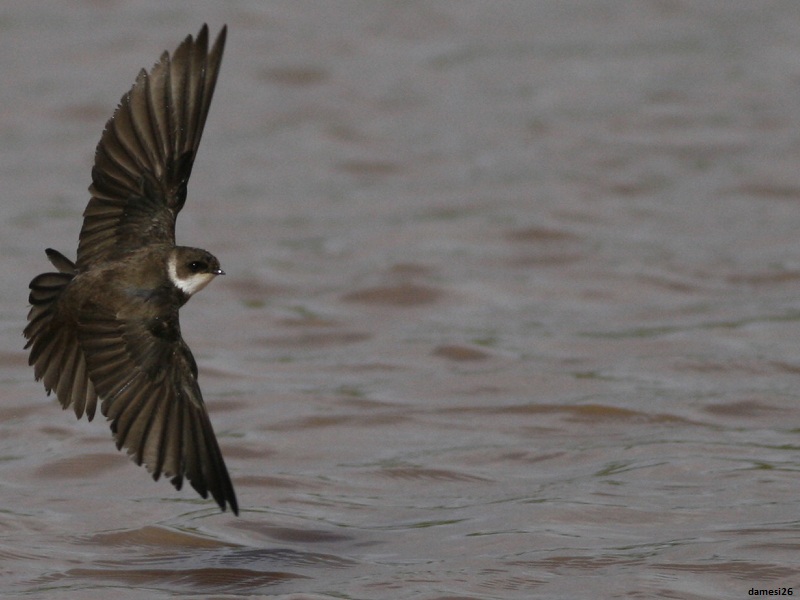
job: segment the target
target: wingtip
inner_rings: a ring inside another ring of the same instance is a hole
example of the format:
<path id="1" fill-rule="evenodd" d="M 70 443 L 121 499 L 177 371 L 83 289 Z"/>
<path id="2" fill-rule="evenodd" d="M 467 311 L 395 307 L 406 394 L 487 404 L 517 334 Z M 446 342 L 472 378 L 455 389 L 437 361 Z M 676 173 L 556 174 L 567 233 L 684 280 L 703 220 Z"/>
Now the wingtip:
<path id="1" fill-rule="evenodd" d="M 229 507 L 233 515 L 237 517 L 239 516 L 239 509 L 236 503 L 235 499 L 228 499 L 227 502 L 224 500 L 218 503 L 219 507 L 220 507 L 222 512 L 226 512 L 228 507 Z"/>
<path id="2" fill-rule="evenodd" d="M 234 516 L 239 516 L 239 507 L 233 485 L 225 472 L 227 482 L 222 482 L 222 488 L 208 489 L 208 491 L 217 503 L 222 512 L 226 512 L 227 508 L 229 507 Z M 201 494 L 205 499 L 207 495 Z"/>
<path id="3" fill-rule="evenodd" d="M 237 500 L 235 495 L 231 489 L 230 497 L 229 495 L 228 500 L 228 504 L 230 507 L 231 511 L 235 516 L 239 517 L 239 509 Z M 223 512 L 225 508 L 223 505 Z"/>
<path id="4" fill-rule="evenodd" d="M 209 36 L 209 27 L 207 23 L 203 23 L 198 33 L 194 39 L 196 44 L 198 45 L 207 47 Z M 224 46 L 227 35 L 227 24 L 223 24 L 214 42 L 214 47 L 220 46 Z M 187 36 L 187 41 L 192 41 L 192 35 Z"/>
<path id="5" fill-rule="evenodd" d="M 225 47 L 227 36 L 227 24 L 224 24 L 220 30 L 209 52 L 209 55 L 214 62 L 220 62 L 222 53 L 223 53 Z M 204 26 L 207 32 L 207 27 L 205 24 Z"/>
<path id="6" fill-rule="evenodd" d="M 219 44 L 224 45 L 226 40 L 228 28 L 227 29 L 227 24 L 223 24 L 223 25 L 218 34 L 215 42 L 215 46 Z"/>
<path id="7" fill-rule="evenodd" d="M 195 486 L 193 485 L 194 489 L 198 492 L 203 499 L 207 499 L 209 495 L 211 496 L 223 513 L 230 509 L 234 516 L 239 516 L 239 508 L 237 499 L 233 488 L 219 492 L 214 490 L 206 490 L 202 492 Z"/>
<path id="8" fill-rule="evenodd" d="M 205 49 L 208 48 L 209 32 L 209 27 L 207 23 L 203 23 L 200 29 L 196 35 L 188 34 L 178 48 L 182 46 L 194 46 Z M 216 38 L 214 43 L 214 47 L 220 46 L 224 47 L 227 34 L 227 24 L 224 24 Z"/>

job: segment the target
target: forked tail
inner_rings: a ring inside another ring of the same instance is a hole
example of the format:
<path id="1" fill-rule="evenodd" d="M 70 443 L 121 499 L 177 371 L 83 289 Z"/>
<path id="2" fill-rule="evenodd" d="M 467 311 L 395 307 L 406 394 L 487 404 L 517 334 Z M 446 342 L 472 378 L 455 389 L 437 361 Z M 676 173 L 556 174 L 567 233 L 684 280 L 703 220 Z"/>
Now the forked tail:
<path id="1" fill-rule="evenodd" d="M 33 366 L 36 379 L 43 381 L 47 394 L 54 390 L 63 408 L 72 406 L 78 419 L 85 413 L 91 421 L 95 413 L 97 397 L 93 386 L 89 380 L 84 357 L 77 341 L 74 325 L 60 320 L 58 312 L 58 300 L 77 273 L 76 265 L 60 253 L 52 249 L 46 249 L 46 255 L 58 272 L 41 273 L 31 281 L 29 300 L 31 307 L 28 316 L 28 324 L 23 332 L 28 341 L 24 349 L 30 349 L 29 364 Z"/>

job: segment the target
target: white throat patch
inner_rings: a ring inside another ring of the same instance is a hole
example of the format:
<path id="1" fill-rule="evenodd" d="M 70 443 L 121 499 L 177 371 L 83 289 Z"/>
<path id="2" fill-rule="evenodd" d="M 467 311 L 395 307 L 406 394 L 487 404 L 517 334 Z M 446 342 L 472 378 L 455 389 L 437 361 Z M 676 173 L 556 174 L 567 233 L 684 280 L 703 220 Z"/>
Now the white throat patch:
<path id="1" fill-rule="evenodd" d="M 186 278 L 179 277 L 177 270 L 177 261 L 174 252 L 168 259 L 167 265 L 168 277 L 173 284 L 184 293 L 191 296 L 205 287 L 214 278 L 214 274 L 204 273 L 191 274 Z"/>

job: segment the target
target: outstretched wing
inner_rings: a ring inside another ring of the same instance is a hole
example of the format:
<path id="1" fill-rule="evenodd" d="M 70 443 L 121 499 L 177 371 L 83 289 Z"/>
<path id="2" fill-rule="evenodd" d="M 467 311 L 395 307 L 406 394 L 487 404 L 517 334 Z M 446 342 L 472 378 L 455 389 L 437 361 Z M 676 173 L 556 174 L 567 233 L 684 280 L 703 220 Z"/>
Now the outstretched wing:
<path id="1" fill-rule="evenodd" d="M 208 28 L 204 24 L 196 38 L 188 36 L 171 56 L 165 52 L 149 73 L 142 69 L 130 91 L 123 96 L 118 107 L 106 126 L 96 150 L 90 190 L 92 197 L 85 210 L 77 255 L 77 269 L 82 270 L 93 264 L 118 258 L 146 244 L 163 242 L 174 245 L 176 216 L 185 202 L 187 186 L 208 113 L 220 67 L 226 36 L 226 27 L 222 28 L 212 48 L 208 51 Z"/>
<path id="2" fill-rule="evenodd" d="M 177 308 L 168 313 L 146 319 L 122 321 L 109 316 L 99 316 L 94 312 L 82 315 L 79 321 L 78 338 L 86 359 L 90 377 L 101 400 L 101 411 L 111 422 L 111 428 L 119 449 L 125 448 L 138 465 L 144 464 L 156 481 L 162 476 L 169 477 L 176 488 L 181 489 L 184 477 L 204 499 L 210 494 L 224 511 L 228 504 L 235 515 L 239 512 L 234 490 L 197 383 L 197 367 L 190 350 L 180 336 Z"/>

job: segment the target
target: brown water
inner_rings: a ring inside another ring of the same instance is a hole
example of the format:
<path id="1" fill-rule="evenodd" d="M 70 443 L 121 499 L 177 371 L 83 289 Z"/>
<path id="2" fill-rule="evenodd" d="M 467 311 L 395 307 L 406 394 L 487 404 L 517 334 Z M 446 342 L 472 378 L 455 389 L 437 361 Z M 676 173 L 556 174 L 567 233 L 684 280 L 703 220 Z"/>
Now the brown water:
<path id="1" fill-rule="evenodd" d="M 800 583 L 800 82 L 800 4 L 792 0 L 487 2 L 375 2 L 73 2 L 7 3 L 0 11 L 0 161 L 2 204 L 0 471 L 0 597 L 99 598 L 244 597 L 399 599 L 746 598 L 749 589 L 791 587 Z M 230 27 L 227 55 L 179 230 L 179 241 L 211 249 L 228 272 L 183 309 L 183 329 L 201 367 L 201 382 L 243 509 L 239 519 L 148 475 L 115 450 L 106 424 L 78 422 L 35 384 L 21 349 L 28 280 L 46 267 L 46 245 L 74 255 L 95 143 L 110 112 L 137 72 L 205 22 Z"/>

